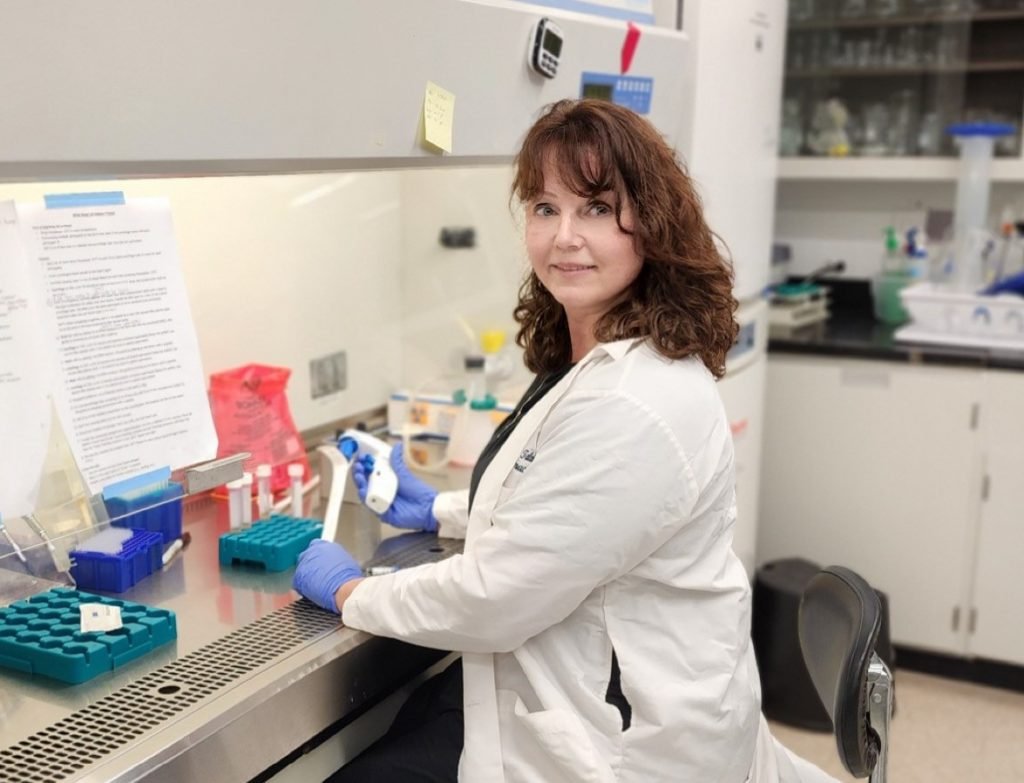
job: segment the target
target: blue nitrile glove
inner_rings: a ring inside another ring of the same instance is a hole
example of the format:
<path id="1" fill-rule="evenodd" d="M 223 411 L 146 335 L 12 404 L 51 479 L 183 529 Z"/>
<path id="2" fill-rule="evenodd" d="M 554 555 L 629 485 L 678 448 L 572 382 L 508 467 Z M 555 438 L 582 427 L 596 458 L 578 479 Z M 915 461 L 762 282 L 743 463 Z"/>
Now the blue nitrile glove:
<path id="1" fill-rule="evenodd" d="M 293 579 L 293 586 L 295 590 L 324 609 L 338 613 L 335 595 L 344 584 L 354 579 L 363 577 L 363 570 L 351 555 L 341 545 L 316 538 L 300 555 Z"/>
<path id="2" fill-rule="evenodd" d="M 439 492 L 412 474 L 404 461 L 403 444 L 398 443 L 391 449 L 390 464 L 396 475 L 398 482 L 396 496 L 390 507 L 381 516 L 382 520 L 398 528 L 421 531 L 433 532 L 437 531 L 438 523 L 433 513 L 433 503 Z M 352 474 L 360 499 L 365 503 L 369 473 L 372 468 L 372 458 L 368 458 L 369 465 L 360 460 L 353 461 Z"/>

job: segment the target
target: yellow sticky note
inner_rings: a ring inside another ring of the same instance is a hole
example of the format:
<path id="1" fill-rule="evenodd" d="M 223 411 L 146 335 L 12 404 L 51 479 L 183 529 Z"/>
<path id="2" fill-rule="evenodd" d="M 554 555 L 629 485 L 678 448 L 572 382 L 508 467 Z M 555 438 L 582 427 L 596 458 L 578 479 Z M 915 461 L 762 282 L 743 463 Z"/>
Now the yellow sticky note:
<path id="1" fill-rule="evenodd" d="M 427 81 L 423 109 L 425 137 L 427 142 L 447 152 L 452 153 L 452 130 L 454 118 L 454 111 L 455 95 L 433 83 Z"/>

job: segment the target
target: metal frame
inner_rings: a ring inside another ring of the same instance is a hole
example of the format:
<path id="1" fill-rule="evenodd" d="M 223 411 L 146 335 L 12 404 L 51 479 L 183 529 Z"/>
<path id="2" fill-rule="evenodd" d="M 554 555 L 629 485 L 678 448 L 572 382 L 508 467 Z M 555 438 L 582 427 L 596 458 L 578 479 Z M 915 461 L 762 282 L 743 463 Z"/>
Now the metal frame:
<path id="1" fill-rule="evenodd" d="M 869 729 L 875 732 L 879 740 L 878 756 L 870 777 L 870 783 L 885 783 L 887 764 L 889 729 L 892 714 L 893 694 L 893 679 L 890 670 L 876 652 L 872 652 L 867 674 L 867 699 L 868 713 L 867 717 Z"/>

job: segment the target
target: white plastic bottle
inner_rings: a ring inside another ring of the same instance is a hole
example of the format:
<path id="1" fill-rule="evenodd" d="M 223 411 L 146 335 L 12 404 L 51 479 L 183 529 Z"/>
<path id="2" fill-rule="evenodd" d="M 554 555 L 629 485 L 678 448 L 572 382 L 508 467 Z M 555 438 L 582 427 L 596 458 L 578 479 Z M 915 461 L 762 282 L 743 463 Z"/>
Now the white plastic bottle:
<path id="1" fill-rule="evenodd" d="M 492 435 L 494 430 L 492 413 L 497 404 L 495 398 L 486 392 L 485 359 L 481 356 L 467 356 L 464 361 L 465 373 L 464 389 L 455 398 L 462 403 L 450 433 L 447 455 L 448 460 L 452 465 L 468 467 L 473 466 Z"/>

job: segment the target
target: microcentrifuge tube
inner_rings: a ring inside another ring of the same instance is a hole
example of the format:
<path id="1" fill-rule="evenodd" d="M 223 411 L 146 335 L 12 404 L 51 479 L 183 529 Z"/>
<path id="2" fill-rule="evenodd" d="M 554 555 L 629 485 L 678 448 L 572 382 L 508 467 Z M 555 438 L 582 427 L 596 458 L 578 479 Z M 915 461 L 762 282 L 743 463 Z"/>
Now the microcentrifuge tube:
<path id="1" fill-rule="evenodd" d="M 242 497 L 242 506 L 241 510 L 242 514 L 242 528 L 250 528 L 252 524 L 252 496 L 253 474 L 248 471 L 244 472 L 241 480 L 243 484 Z"/>
<path id="2" fill-rule="evenodd" d="M 271 491 L 270 481 L 272 473 L 272 467 L 268 464 L 261 464 L 257 466 L 255 473 L 257 482 L 258 500 L 258 513 L 260 519 L 266 518 L 270 516 L 273 503 Z"/>
<path id="3" fill-rule="evenodd" d="M 227 487 L 229 492 L 229 524 L 231 530 L 237 530 L 242 528 L 243 510 L 242 512 L 244 487 L 243 479 L 237 479 L 227 483 Z"/>
<path id="4" fill-rule="evenodd" d="M 292 516 L 298 518 L 302 517 L 303 507 L 303 484 L 304 468 L 302 464 L 298 463 L 293 463 L 288 466 L 288 473 L 291 484 L 291 512 Z"/>

